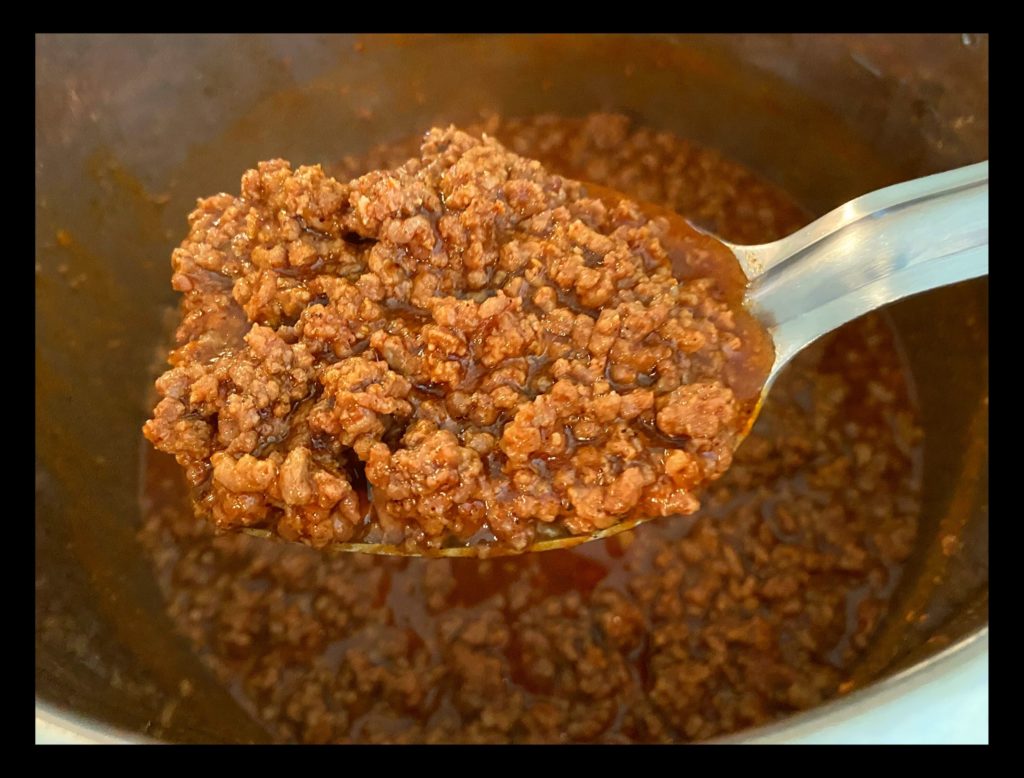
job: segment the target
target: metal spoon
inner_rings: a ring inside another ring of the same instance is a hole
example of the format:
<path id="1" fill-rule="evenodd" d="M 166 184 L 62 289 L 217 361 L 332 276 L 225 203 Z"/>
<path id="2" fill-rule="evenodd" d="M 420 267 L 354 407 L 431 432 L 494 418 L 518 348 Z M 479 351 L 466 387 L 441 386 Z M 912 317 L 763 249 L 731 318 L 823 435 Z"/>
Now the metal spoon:
<path id="1" fill-rule="evenodd" d="M 744 246 L 721 242 L 734 252 L 749 282 L 746 297 L 747 308 L 766 325 L 775 342 L 776 358 L 746 429 L 752 427 L 766 396 L 780 371 L 799 351 L 823 335 L 868 312 L 907 296 L 984 275 L 988 272 L 988 161 L 888 187 L 852 200 L 786 238 L 768 244 Z M 329 550 L 396 555 L 462 556 L 498 555 L 511 552 L 486 546 L 456 547 L 419 552 L 384 544 L 348 543 L 331 545 Z M 634 518 L 594 533 L 537 541 L 527 551 L 539 551 L 566 548 L 626 531 L 651 518 Z M 271 535 L 266 531 L 254 530 L 250 534 Z"/>

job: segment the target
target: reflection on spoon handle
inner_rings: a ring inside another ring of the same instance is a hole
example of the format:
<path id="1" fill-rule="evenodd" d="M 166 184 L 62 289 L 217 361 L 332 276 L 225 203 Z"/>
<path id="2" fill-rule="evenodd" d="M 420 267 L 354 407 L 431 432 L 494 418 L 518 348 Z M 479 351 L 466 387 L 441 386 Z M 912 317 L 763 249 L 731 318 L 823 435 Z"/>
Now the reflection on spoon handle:
<path id="1" fill-rule="evenodd" d="M 820 336 L 865 313 L 919 292 L 984 275 L 988 272 L 988 161 L 888 187 L 850 201 L 785 239 L 760 246 L 732 246 L 751 283 L 747 295 L 751 311 L 769 326 L 776 345 L 776 359 L 768 384 L 796 353 Z"/>

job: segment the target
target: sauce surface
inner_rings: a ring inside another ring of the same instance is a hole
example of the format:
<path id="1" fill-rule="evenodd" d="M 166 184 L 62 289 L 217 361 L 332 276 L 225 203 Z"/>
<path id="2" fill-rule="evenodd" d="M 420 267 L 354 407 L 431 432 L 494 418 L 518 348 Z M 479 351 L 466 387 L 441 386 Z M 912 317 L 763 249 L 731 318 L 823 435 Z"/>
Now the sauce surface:
<path id="1" fill-rule="evenodd" d="M 800 354 L 777 381 L 751 434 L 737 451 L 732 468 L 703 494 L 700 514 L 657 520 L 632 532 L 570 550 L 491 559 L 403 559 L 354 555 L 328 556 L 299 544 L 276 544 L 237 534 L 216 536 L 208 523 L 196 520 L 179 468 L 171 457 L 147 450 L 142 534 L 175 623 L 242 706 L 279 742 L 672 742 L 708 739 L 811 707 L 852 688 L 850 672 L 881 623 L 917 536 L 920 488 L 920 429 L 894 336 L 882 318 L 873 315 L 849 324 Z M 668 134 L 633 126 L 624 117 L 596 116 L 581 120 L 547 117 L 492 121 L 481 128 L 557 173 L 604 185 L 668 207 L 735 242 L 766 242 L 793 231 L 809 218 L 788 197 L 729 160 Z M 340 162 L 334 173 L 344 179 L 401 162 L 416 148 L 413 141 Z"/>
<path id="2" fill-rule="evenodd" d="M 169 369 L 155 384 L 161 398 L 143 432 L 158 449 L 175 455 L 195 488 L 195 506 L 221 530 L 263 528 L 316 547 L 348 541 L 392 545 L 412 552 L 456 546 L 522 551 L 538 540 L 594 533 L 629 519 L 692 514 L 699 506 L 697 491 L 727 471 L 775 356 L 769 335 L 742 307 L 746 279 L 729 249 L 670 210 L 550 172 L 540 162 L 513 153 L 486 133 L 470 134 L 451 127 L 427 132 L 417 155 L 398 167 L 376 170 L 344 183 L 316 166 L 294 169 L 281 159 L 262 163 L 242 176 L 241 195 L 206 197 L 189 217 L 190 234 L 172 256 L 172 286 L 183 294 L 182 317 Z"/>

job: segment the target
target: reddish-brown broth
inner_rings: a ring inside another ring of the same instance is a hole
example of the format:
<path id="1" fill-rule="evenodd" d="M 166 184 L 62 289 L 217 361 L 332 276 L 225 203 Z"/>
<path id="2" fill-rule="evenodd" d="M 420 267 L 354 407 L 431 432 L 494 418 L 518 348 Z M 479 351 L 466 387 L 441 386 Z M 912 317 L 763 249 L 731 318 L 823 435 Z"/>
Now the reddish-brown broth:
<path id="1" fill-rule="evenodd" d="M 699 515 L 657 521 L 630 533 L 572 550 L 489 560 L 423 560 L 322 554 L 299 545 L 273 544 L 242 536 L 212 537 L 209 527 L 194 518 L 173 459 L 147 453 L 143 538 L 167 597 L 170 614 L 206 662 L 275 741 L 293 742 L 664 742 L 705 739 L 807 708 L 849 688 L 849 673 L 881 621 L 917 534 L 919 433 L 906 377 L 888 326 L 874 315 L 851 324 L 800 355 L 777 382 L 760 419 L 726 475 L 706 492 Z M 678 139 L 631 126 L 623 118 L 595 117 L 585 121 L 544 118 L 492 123 L 486 128 L 518 151 L 540 157 L 552 169 L 664 204 L 739 242 L 765 242 L 795 229 L 805 217 L 786 197 L 736 165 Z M 372 151 L 363 169 L 385 166 L 404 149 Z M 360 172 L 351 159 L 341 166 L 343 175 Z"/>

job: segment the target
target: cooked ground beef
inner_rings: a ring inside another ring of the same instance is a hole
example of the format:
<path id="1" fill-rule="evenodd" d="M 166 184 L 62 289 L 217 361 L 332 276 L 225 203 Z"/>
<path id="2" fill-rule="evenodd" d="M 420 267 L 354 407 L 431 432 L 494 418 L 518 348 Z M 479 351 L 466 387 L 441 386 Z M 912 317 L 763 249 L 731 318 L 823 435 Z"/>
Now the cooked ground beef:
<path id="1" fill-rule="evenodd" d="M 222 194 L 202 200 L 190 217 L 190 234 L 173 255 L 172 286 L 183 294 L 182 320 L 168 370 L 156 383 L 161 398 L 143 432 L 158 449 L 175 455 L 195 489 L 196 505 L 219 529 L 266 528 L 316 547 L 347 541 L 392 544 L 411 550 L 476 544 L 521 552 L 536 539 L 600 531 L 629 518 L 691 514 L 699 507 L 696 490 L 725 473 L 775 354 L 766 331 L 741 307 L 745 280 L 731 252 L 675 215 L 547 171 L 540 162 L 512 153 L 493 138 L 448 128 L 428 131 L 417 156 L 394 169 L 376 170 L 344 184 L 318 166 L 294 168 L 278 159 L 244 173 L 239 197 Z"/>
<path id="2" fill-rule="evenodd" d="M 872 315 L 843 327 L 799 355 L 779 378 L 751 435 L 737 451 L 732 468 L 705 493 L 699 514 L 658 520 L 631 532 L 570 550 L 492 559 L 405 559 L 356 555 L 329 556 L 299 544 L 272 543 L 237 534 L 216 536 L 209 524 L 196 520 L 174 459 L 147 450 L 143 540 L 176 623 L 216 675 L 275 742 L 671 742 L 705 739 L 759 724 L 814 705 L 851 688 L 850 674 L 882 620 L 916 538 L 920 488 L 920 434 L 908 383 L 892 334 L 882 317 Z M 752 243 L 772 240 L 795 229 L 806 218 L 788 198 L 737 165 L 670 135 L 632 126 L 620 117 L 595 116 L 584 120 L 540 118 L 489 123 L 485 128 L 520 153 L 543 160 L 553 172 L 591 180 L 679 210 L 726 237 Z M 408 146 L 371 151 L 363 169 L 389 167 L 408 154 Z M 340 175 L 358 175 L 358 160 L 344 160 Z M 687 172 L 687 186 L 677 187 L 679 171 Z"/>

